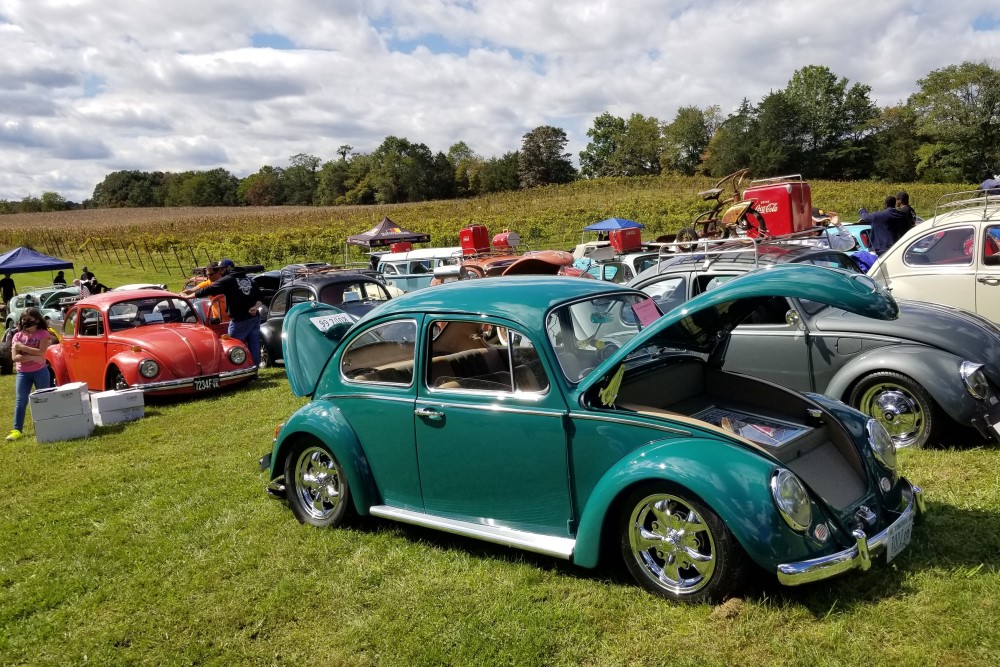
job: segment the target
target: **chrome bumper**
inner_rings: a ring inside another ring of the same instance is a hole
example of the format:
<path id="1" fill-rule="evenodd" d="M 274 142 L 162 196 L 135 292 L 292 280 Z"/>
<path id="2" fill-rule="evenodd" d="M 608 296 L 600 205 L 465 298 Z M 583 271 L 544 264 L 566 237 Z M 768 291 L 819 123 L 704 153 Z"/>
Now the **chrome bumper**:
<path id="1" fill-rule="evenodd" d="M 837 553 L 804 561 L 778 565 L 777 574 L 779 582 L 785 585 L 799 585 L 817 581 L 836 576 L 853 569 L 867 570 L 871 567 L 872 557 L 881 554 L 886 548 L 890 526 L 870 538 L 866 536 L 863 530 L 857 528 L 852 534 L 856 541 L 856 545 Z M 925 509 L 922 489 L 903 479 L 903 494 L 907 499 L 907 504 L 893 525 L 906 520 L 912 515 L 915 520 L 925 513 Z"/>
<path id="2" fill-rule="evenodd" d="M 163 391 L 168 391 L 183 388 L 194 387 L 194 380 L 202 378 L 191 377 L 160 382 L 138 384 L 133 387 L 148 393 L 153 393 Z M 259 370 L 255 365 L 247 368 L 223 372 L 217 374 L 220 384 L 224 383 L 228 383 L 234 380 L 248 379 L 257 376 Z"/>

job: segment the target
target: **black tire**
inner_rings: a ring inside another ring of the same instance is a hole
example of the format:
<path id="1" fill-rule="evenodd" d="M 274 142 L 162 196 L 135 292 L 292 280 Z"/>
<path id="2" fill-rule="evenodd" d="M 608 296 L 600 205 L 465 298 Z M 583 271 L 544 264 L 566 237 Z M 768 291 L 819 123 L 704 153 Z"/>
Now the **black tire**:
<path id="1" fill-rule="evenodd" d="M 627 569 L 640 586 L 653 593 L 678 602 L 720 601 L 732 595 L 744 584 L 750 562 L 742 547 L 715 512 L 683 488 L 664 482 L 644 486 L 631 493 L 622 507 L 619 526 L 620 551 Z"/>
<path id="2" fill-rule="evenodd" d="M 261 342 L 260 359 L 258 366 L 261 369 L 273 367 L 275 365 L 266 342 L 262 340 Z"/>
<path id="3" fill-rule="evenodd" d="M 293 513 L 300 522 L 319 527 L 334 527 L 343 523 L 350 510 L 350 492 L 348 483 L 342 467 L 327 447 L 314 439 L 306 439 L 294 445 L 286 460 L 284 471 L 287 501 Z"/>
<path id="4" fill-rule="evenodd" d="M 910 377 L 892 371 L 882 371 L 869 374 L 856 383 L 849 396 L 848 403 L 876 420 L 886 427 L 897 448 L 913 447 L 922 448 L 932 441 L 939 441 L 944 425 L 944 420 L 936 403 L 922 386 Z"/>
<path id="5" fill-rule="evenodd" d="M 700 238 L 696 230 L 692 227 L 683 227 L 678 232 L 676 236 L 675 241 L 678 245 L 679 250 L 686 252 L 690 252 L 694 250 L 697 242 Z"/>
<path id="6" fill-rule="evenodd" d="M 108 371 L 106 379 L 105 388 L 107 390 L 124 390 L 129 388 L 129 385 L 124 377 L 123 373 L 115 366 L 111 366 Z"/>
<path id="7" fill-rule="evenodd" d="M 7 375 L 12 374 L 14 366 L 9 349 L 5 350 L 0 350 L 0 375 Z"/>
<path id="8" fill-rule="evenodd" d="M 738 224 L 741 229 L 747 232 L 755 229 L 759 238 L 765 238 L 769 236 L 763 215 L 755 209 L 751 207 L 746 210 Z"/>

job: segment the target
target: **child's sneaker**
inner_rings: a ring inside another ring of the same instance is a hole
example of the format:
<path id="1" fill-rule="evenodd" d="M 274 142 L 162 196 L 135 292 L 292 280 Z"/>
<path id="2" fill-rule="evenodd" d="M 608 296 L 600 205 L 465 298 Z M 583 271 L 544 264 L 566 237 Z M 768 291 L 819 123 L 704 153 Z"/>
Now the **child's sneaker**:
<path id="1" fill-rule="evenodd" d="M 23 433 L 19 430 L 13 429 L 6 438 L 7 441 L 14 441 L 19 439 L 23 437 Z"/>

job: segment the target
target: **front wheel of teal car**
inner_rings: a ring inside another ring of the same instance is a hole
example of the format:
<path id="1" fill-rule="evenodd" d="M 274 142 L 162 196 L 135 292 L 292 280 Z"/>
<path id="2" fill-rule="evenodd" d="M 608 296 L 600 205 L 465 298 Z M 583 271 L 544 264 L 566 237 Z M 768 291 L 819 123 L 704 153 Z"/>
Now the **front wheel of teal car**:
<path id="1" fill-rule="evenodd" d="M 693 602 L 724 599 L 733 593 L 742 582 L 747 566 L 747 558 L 741 546 L 722 521 L 710 508 L 688 496 L 685 491 L 676 491 L 665 484 L 658 487 L 646 487 L 632 494 L 624 506 L 621 530 L 621 552 L 628 570 L 640 585 L 652 592 L 676 601 Z"/>
<path id="2" fill-rule="evenodd" d="M 349 487 L 342 468 L 334 456 L 324 446 L 313 440 L 307 440 L 295 446 L 286 460 L 285 476 L 287 488 L 286 496 L 291 510 L 299 521 L 318 527 L 336 526 L 343 522 L 349 507 Z"/>

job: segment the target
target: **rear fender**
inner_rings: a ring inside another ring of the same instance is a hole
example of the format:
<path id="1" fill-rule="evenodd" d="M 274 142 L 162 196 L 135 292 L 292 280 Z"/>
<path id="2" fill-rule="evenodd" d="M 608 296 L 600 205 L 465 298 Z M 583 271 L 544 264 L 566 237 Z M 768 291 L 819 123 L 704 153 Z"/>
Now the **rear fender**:
<path id="1" fill-rule="evenodd" d="M 790 529 L 777 512 L 769 490 L 770 477 L 777 465 L 752 452 L 718 440 L 688 438 L 649 444 L 633 451 L 610 468 L 597 483 L 582 512 L 573 559 L 575 563 L 587 567 L 597 566 L 601 545 L 620 540 L 619 512 L 623 510 L 621 503 L 634 488 L 644 483 L 662 481 L 681 486 L 715 511 L 754 561 L 763 568 L 773 572 L 779 562 L 792 562 L 820 555 L 818 548 Z M 814 512 L 820 511 L 814 502 Z"/>
<path id="2" fill-rule="evenodd" d="M 960 376 L 960 369 L 963 359 L 951 353 L 919 345 L 891 345 L 876 349 L 858 356 L 838 371 L 823 393 L 834 398 L 847 402 L 851 391 L 858 381 L 872 372 L 890 371 L 906 375 L 921 385 L 948 416 L 960 423 L 969 424 L 969 419 L 983 411 L 981 403 L 969 394 Z"/>
<path id="3" fill-rule="evenodd" d="M 370 507 L 380 502 L 380 496 L 363 449 L 355 434 L 338 408 L 330 402 L 318 400 L 305 405 L 292 415 L 282 428 L 272 450 L 270 476 L 272 480 L 285 474 L 285 460 L 293 447 L 304 438 L 315 438 L 327 447 L 341 465 L 346 476 L 355 508 L 360 515 L 368 515 Z"/>

